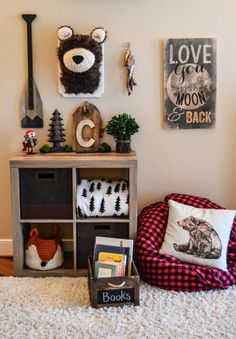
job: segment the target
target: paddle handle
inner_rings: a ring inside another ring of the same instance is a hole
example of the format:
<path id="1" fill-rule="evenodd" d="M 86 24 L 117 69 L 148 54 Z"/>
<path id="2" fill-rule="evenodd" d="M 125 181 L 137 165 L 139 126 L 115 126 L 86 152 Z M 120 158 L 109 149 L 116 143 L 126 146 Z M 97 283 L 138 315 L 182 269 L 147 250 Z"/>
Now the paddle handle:
<path id="1" fill-rule="evenodd" d="M 32 45 L 32 23 L 36 16 L 35 14 L 22 14 L 22 18 L 24 19 L 27 24 L 27 45 L 28 65 L 28 100 L 29 109 L 32 110 L 34 109 L 34 102 L 33 83 L 33 64 Z"/>

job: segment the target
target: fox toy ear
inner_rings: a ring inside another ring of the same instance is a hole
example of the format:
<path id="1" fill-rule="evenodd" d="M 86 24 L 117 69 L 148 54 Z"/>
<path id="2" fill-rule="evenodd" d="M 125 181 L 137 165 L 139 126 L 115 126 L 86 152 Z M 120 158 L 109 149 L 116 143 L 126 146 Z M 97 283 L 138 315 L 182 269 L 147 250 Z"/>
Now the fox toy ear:
<path id="1" fill-rule="evenodd" d="M 38 237 L 39 233 L 37 228 L 33 228 L 30 232 L 29 236 L 30 234 L 30 238 L 31 237 L 35 238 Z"/>
<path id="2" fill-rule="evenodd" d="M 105 40 L 107 36 L 107 32 L 101 27 L 97 27 L 99 28 L 96 28 L 92 31 L 90 35 L 92 38 L 94 40 L 99 43 L 103 43 Z"/>
<path id="3" fill-rule="evenodd" d="M 60 236 L 60 229 L 58 225 L 57 225 L 53 227 L 53 236 L 55 237 Z"/>
<path id="4" fill-rule="evenodd" d="M 63 26 L 58 29 L 58 37 L 61 41 L 69 39 L 73 34 L 74 33 L 73 29 L 69 26 Z"/>

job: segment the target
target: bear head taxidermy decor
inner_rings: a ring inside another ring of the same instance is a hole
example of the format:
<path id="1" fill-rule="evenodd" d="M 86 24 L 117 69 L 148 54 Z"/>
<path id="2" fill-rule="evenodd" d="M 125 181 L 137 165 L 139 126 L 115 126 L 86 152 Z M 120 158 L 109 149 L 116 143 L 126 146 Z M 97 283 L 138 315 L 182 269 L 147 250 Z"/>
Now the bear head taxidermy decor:
<path id="1" fill-rule="evenodd" d="M 103 60 L 103 49 L 102 44 L 105 40 L 107 35 L 106 31 L 100 27 L 93 30 L 90 35 L 75 34 L 72 28 L 68 26 L 63 26 L 58 29 L 59 46 L 58 49 L 58 56 L 61 74 L 60 75 L 60 81 L 64 88 L 66 94 L 72 94 L 76 95 L 83 94 L 93 94 L 98 89 L 101 75 L 100 67 Z"/>

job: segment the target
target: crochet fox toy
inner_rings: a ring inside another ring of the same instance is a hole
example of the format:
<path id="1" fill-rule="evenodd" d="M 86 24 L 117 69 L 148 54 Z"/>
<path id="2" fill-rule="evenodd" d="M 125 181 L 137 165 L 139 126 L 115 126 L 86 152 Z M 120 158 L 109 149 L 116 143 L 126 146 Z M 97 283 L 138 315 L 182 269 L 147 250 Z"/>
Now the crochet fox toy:
<path id="1" fill-rule="evenodd" d="M 59 232 L 59 227 L 55 226 L 53 230 L 53 236 L 48 239 L 44 239 L 40 238 L 39 233 L 37 228 L 33 228 L 30 232 L 29 239 L 26 244 L 25 249 L 25 265 L 32 269 L 41 270 L 48 270 L 56 268 L 62 265 L 63 261 L 62 241 Z"/>

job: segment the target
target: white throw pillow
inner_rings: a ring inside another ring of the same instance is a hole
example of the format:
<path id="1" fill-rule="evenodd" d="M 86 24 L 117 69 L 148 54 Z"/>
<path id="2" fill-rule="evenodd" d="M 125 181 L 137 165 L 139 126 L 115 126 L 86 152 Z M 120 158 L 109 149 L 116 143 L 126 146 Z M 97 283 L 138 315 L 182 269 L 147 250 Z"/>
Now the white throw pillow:
<path id="1" fill-rule="evenodd" d="M 159 253 L 171 255 L 183 261 L 199 265 L 208 266 L 224 270 L 227 270 L 227 247 L 232 226 L 236 211 L 232 210 L 218 209 L 202 209 L 179 203 L 169 199 L 169 214 L 165 237 Z"/>

